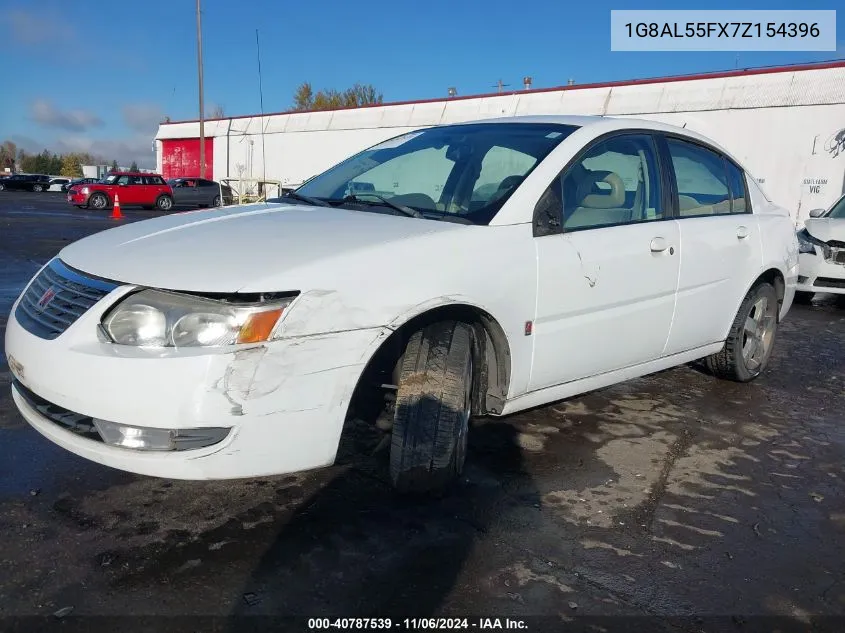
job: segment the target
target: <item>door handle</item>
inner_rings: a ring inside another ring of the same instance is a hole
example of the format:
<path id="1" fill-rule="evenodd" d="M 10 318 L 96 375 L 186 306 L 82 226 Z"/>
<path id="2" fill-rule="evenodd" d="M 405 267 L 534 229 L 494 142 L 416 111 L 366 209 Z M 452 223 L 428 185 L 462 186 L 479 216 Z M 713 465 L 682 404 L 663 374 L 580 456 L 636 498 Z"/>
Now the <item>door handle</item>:
<path id="1" fill-rule="evenodd" d="M 668 244 L 665 238 L 661 237 L 656 237 L 651 240 L 650 247 L 651 252 L 663 252 L 668 248 Z"/>
<path id="2" fill-rule="evenodd" d="M 750 233 L 749 229 L 745 226 L 740 226 L 737 228 L 737 232 L 736 234 L 738 239 L 743 239 L 747 238 L 750 234 Z"/>

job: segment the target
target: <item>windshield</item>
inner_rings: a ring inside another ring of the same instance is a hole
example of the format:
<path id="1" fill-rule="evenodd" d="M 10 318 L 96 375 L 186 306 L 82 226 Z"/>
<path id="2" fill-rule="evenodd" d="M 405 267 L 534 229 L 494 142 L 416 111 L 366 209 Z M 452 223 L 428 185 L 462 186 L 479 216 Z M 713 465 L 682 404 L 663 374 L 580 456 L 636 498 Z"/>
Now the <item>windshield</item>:
<path id="1" fill-rule="evenodd" d="M 826 217 L 834 219 L 845 219 L 845 196 L 842 196 L 833 206 L 830 210 L 826 215 Z"/>
<path id="2" fill-rule="evenodd" d="M 353 156 L 310 180 L 295 191 L 301 196 L 316 198 L 340 206 L 370 210 L 377 206 L 385 212 L 392 212 L 389 205 L 379 202 L 379 198 L 421 212 L 423 217 L 444 219 L 451 216 L 476 224 L 487 224 L 528 174 L 561 142 L 576 130 L 575 126 L 545 123 L 480 123 L 437 127 L 405 134 L 381 143 Z"/>

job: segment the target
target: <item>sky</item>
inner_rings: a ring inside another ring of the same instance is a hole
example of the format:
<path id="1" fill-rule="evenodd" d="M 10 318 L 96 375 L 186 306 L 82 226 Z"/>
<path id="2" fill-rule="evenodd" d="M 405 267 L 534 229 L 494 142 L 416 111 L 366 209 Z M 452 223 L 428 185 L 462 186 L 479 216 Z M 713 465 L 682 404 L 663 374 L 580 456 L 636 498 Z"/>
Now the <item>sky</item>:
<path id="1" fill-rule="evenodd" d="M 742 4 L 712 0 L 699 6 L 709 9 L 837 9 L 837 52 L 615 52 L 610 50 L 610 9 L 687 9 L 680 0 L 657 2 L 530 0 L 426 0 L 422 2 L 382 0 L 288 2 L 284 0 L 202 0 L 203 49 L 206 116 L 218 106 L 229 116 L 260 112 L 256 41 L 256 28 L 260 41 L 264 112 L 288 110 L 296 87 L 306 80 L 315 88 L 344 88 L 357 82 L 374 84 L 386 102 L 444 97 L 453 85 L 460 95 L 494 92 L 498 79 L 518 90 L 525 75 L 532 76 L 534 88 L 565 85 L 570 78 L 580 84 L 845 58 L 845 8 L 839 0 L 748 1 Z M 164 115 L 174 120 L 199 118 L 195 0 L 150 0 L 129 3 L 98 0 L 0 0 L 0 57 L 4 71 L 0 92 L 0 141 L 9 138 L 28 151 L 88 151 L 125 164 L 134 160 L 142 167 L 154 167 L 152 140 Z"/>

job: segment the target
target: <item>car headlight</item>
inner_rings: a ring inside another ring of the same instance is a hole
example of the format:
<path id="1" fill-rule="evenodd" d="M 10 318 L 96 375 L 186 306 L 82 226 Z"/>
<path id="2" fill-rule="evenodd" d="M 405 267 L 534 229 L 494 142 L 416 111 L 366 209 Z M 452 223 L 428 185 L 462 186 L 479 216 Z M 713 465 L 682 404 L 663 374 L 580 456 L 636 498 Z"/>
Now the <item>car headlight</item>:
<path id="1" fill-rule="evenodd" d="M 799 253 L 810 254 L 815 255 L 816 253 L 815 247 L 817 246 L 823 250 L 824 253 L 828 247 L 826 243 L 813 237 L 806 229 L 802 229 L 797 235 L 799 246 Z"/>
<path id="2" fill-rule="evenodd" d="M 107 314 L 102 323 L 102 330 L 113 343 L 143 347 L 215 347 L 272 340 L 281 317 L 295 297 L 290 297 L 258 303 L 236 304 L 200 297 L 156 290 L 144 290 L 128 296 Z"/>
<path id="3" fill-rule="evenodd" d="M 90 190 L 89 187 L 83 187 L 80 189 L 80 193 L 84 195 L 85 195 L 89 194 Z"/>

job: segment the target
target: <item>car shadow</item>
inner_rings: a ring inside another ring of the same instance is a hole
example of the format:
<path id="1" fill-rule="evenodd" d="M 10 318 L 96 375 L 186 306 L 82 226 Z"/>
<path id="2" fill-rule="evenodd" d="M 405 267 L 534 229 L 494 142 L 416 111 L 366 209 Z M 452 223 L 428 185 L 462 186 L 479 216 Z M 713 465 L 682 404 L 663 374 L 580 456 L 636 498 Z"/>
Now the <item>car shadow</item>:
<path id="1" fill-rule="evenodd" d="M 455 585 L 476 542 L 497 521 L 499 505 L 512 491 L 505 481 L 518 486 L 520 499 L 525 503 L 527 494 L 538 505 L 541 498 L 525 469 L 515 427 L 504 423 L 482 423 L 471 428 L 468 466 L 457 483 L 441 493 L 402 496 L 391 488 L 387 471 L 387 450 L 371 428 L 353 425 L 344 432 L 345 454 L 340 473 L 296 509 L 254 568 L 243 588 L 244 601 L 233 609 L 231 631 L 243 631 L 243 616 L 269 616 L 275 630 L 296 618 L 300 629 L 305 626 L 304 617 L 362 617 L 403 619 L 436 616 Z M 267 618 L 249 619 L 253 622 L 267 622 Z M 371 451 L 374 441 L 382 449 Z"/>

